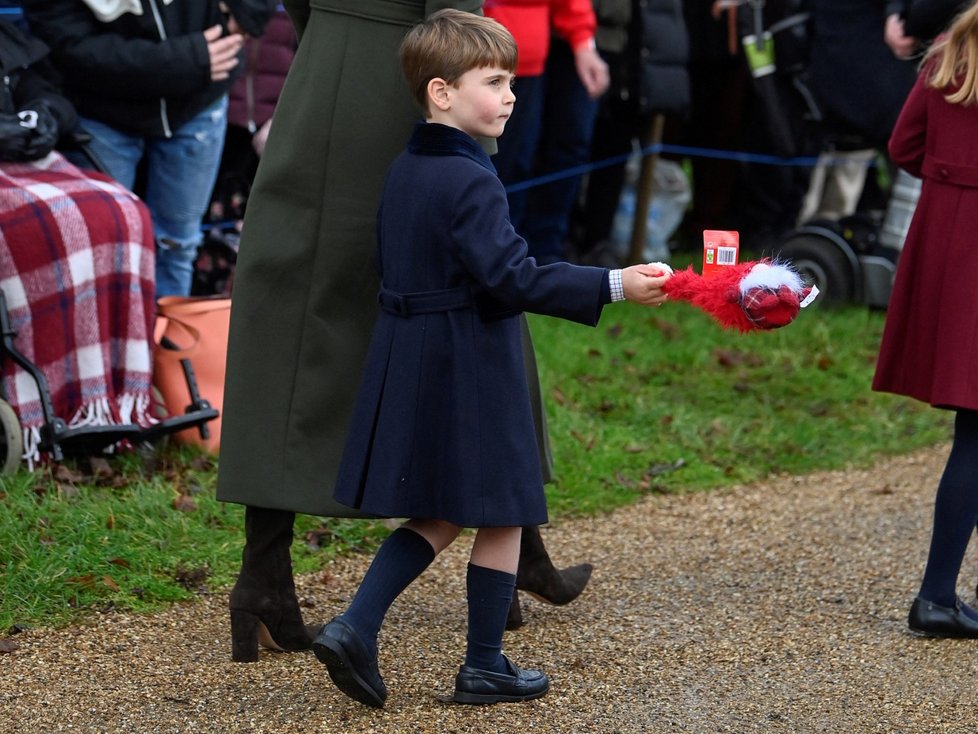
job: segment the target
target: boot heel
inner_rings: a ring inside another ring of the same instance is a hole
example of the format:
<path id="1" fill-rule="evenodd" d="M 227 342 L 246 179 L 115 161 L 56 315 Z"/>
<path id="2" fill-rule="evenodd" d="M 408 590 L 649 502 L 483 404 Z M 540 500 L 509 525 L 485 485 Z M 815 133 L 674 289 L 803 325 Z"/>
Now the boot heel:
<path id="1" fill-rule="evenodd" d="M 237 610 L 231 610 L 230 615 L 232 646 L 232 660 L 236 662 L 256 662 L 259 658 L 259 631 L 260 621 L 257 615 L 248 612 Z"/>

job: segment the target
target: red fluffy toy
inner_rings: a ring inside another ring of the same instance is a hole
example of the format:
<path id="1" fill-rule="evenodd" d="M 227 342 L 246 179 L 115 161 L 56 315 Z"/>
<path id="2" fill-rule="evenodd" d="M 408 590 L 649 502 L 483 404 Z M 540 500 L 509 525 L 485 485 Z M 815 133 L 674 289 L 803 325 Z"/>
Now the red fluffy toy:
<path id="1" fill-rule="evenodd" d="M 691 267 L 674 273 L 662 287 L 670 298 L 687 301 L 704 311 L 725 328 L 734 328 L 744 332 L 755 330 L 780 328 L 794 320 L 800 309 L 810 304 L 819 291 L 815 287 L 804 285 L 798 273 L 783 263 L 765 259 L 760 261 L 724 266 L 707 276 L 697 274 Z M 664 269 L 671 271 L 668 265 L 663 265 Z"/>

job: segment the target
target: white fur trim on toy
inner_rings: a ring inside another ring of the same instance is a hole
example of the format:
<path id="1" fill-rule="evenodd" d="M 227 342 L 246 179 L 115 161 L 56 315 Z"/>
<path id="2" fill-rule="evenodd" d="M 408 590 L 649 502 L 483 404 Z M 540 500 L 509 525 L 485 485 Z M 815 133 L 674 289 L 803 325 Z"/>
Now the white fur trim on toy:
<path id="1" fill-rule="evenodd" d="M 805 287 L 798 273 L 783 263 L 774 262 L 770 264 L 762 262 L 755 265 L 745 277 L 739 282 L 739 289 L 742 295 L 755 288 L 769 289 L 775 291 L 784 286 L 788 287 L 793 293 L 801 293 Z"/>

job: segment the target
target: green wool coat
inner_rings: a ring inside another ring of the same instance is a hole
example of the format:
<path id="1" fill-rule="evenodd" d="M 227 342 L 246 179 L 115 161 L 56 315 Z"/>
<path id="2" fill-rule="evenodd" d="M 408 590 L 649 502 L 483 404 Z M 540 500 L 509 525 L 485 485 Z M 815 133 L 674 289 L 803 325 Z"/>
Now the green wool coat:
<path id="1" fill-rule="evenodd" d="M 373 262 L 377 206 L 387 168 L 406 143 L 421 113 L 411 98 L 399 66 L 397 50 L 407 29 L 426 15 L 446 6 L 481 13 L 481 0 L 440 1 L 380 0 L 285 0 L 301 41 L 278 104 L 270 135 L 248 202 L 234 284 L 218 478 L 219 500 L 326 516 L 356 516 L 356 512 L 333 500 L 333 489 L 370 335 L 377 313 L 377 277 Z M 538 422 L 539 446 L 545 481 L 549 476 L 549 453 L 531 344 L 524 351 Z"/>

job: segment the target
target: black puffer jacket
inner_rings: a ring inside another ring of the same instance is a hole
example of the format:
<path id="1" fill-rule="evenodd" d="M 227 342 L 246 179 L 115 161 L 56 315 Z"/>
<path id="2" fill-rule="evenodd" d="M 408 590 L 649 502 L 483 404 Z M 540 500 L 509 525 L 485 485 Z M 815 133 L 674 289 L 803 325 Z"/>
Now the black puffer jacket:
<path id="1" fill-rule="evenodd" d="M 224 21 L 216 0 L 119 0 L 115 3 L 89 3 L 84 0 L 23 0 L 23 10 L 33 32 L 51 47 L 53 58 L 65 77 L 65 90 L 83 116 L 87 116 L 134 135 L 166 137 L 225 93 L 234 79 L 213 83 L 210 78 L 210 62 L 203 31 Z M 260 36 L 275 5 L 275 0 L 226 0 L 234 17 L 250 35 Z M 118 10 L 96 14 L 92 6 L 102 8 L 115 5 Z"/>
<path id="2" fill-rule="evenodd" d="M 595 40 L 612 67 L 612 87 L 608 93 L 632 101 L 642 114 L 661 113 L 684 115 L 690 103 L 689 60 L 689 42 L 681 0 L 596 0 L 594 4 L 598 23 Z"/>
<path id="3" fill-rule="evenodd" d="M 689 42 L 681 0 L 638 0 L 638 19 L 641 24 L 639 107 L 644 112 L 660 112 L 680 115 L 685 114 L 690 102 L 688 63 L 689 59 Z"/>

